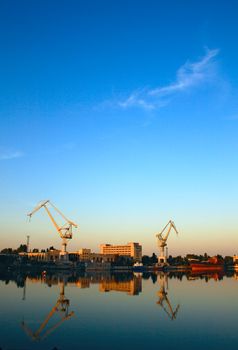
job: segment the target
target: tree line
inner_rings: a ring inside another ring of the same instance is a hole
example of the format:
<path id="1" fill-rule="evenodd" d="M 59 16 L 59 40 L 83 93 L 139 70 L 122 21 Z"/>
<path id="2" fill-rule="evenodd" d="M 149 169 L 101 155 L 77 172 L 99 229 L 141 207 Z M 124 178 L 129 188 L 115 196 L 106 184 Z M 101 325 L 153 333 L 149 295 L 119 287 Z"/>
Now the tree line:
<path id="1" fill-rule="evenodd" d="M 210 256 L 206 253 L 202 254 L 204 255 L 188 254 L 184 257 L 180 255 L 175 257 L 174 257 L 170 255 L 167 259 L 169 265 L 175 266 L 178 265 L 189 265 L 189 262 L 193 260 L 194 261 L 202 262 L 203 261 L 207 261 L 207 260 L 212 257 Z M 142 257 L 142 261 L 143 265 L 147 266 L 151 266 L 155 265 L 158 261 L 157 255 L 153 252 L 152 256 L 145 255 Z M 233 257 L 231 256 L 223 256 L 219 254 L 218 254 L 216 255 L 218 259 L 224 261 L 225 266 L 226 265 L 232 265 L 233 263 Z"/>
<path id="2" fill-rule="evenodd" d="M 26 253 L 27 251 L 27 245 L 25 244 L 21 244 L 17 249 L 9 248 L 5 248 L 1 250 L 1 254 L 13 254 Z M 32 251 L 33 253 L 42 252 L 47 252 L 51 250 L 55 250 L 55 249 L 52 245 L 51 247 L 44 249 L 39 250 L 38 248 L 34 248 Z"/>
<path id="3" fill-rule="evenodd" d="M 188 265 L 191 260 L 199 261 L 199 262 L 203 261 L 207 261 L 210 257 L 207 253 L 202 254 L 204 255 L 188 254 L 184 257 L 180 255 L 175 257 L 170 255 L 167 259 L 168 263 L 173 266 L 180 265 Z M 20 246 L 16 249 L 9 248 L 5 248 L 1 250 L 1 254 L 6 254 L 10 255 L 13 254 L 17 254 L 27 252 L 27 244 L 20 244 Z M 157 256 L 154 252 L 151 256 L 145 255 L 142 256 L 142 262 L 144 266 L 153 266 L 159 261 Z M 233 256 L 227 256 L 223 257 L 221 254 L 217 254 L 218 259 L 224 261 L 225 265 L 233 265 Z M 132 265 L 133 263 L 132 259 L 129 261 L 127 257 L 118 256 L 117 263 L 121 262 L 121 265 Z M 47 252 L 51 250 L 56 250 L 52 245 L 51 247 L 44 249 L 39 250 L 38 248 L 35 248 L 31 251 L 35 253 L 40 252 Z"/>

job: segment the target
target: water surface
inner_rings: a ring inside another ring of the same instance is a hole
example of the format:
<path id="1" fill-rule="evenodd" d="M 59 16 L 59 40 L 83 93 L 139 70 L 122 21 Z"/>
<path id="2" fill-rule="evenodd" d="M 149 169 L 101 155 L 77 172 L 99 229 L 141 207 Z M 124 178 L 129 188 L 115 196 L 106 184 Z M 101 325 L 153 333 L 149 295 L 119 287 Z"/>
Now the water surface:
<path id="1" fill-rule="evenodd" d="M 196 275 L 153 273 L 118 273 L 114 274 L 106 273 L 75 274 L 52 272 L 45 276 L 35 273 L 22 273 L 11 272 L 0 274 L 0 349 L 80 349 L 142 349 L 155 348 L 171 349 L 178 348 L 189 349 L 238 347 L 238 299 L 238 282 L 236 273 L 230 273 L 226 275 L 212 274 Z"/>

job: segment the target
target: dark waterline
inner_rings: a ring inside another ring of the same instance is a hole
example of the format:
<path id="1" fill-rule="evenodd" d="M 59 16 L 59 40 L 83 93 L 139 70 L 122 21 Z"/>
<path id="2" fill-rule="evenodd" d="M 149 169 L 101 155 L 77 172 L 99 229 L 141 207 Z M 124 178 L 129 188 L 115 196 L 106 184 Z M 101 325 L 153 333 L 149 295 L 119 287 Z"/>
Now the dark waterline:
<path id="1" fill-rule="evenodd" d="M 86 273 L 76 274 L 51 272 L 45 276 L 38 273 L 21 273 L 13 272 L 1 272 L 0 277 L 1 302 L 0 315 L 0 349 L 85 349 L 147 349 L 148 347 L 172 349 L 176 348 L 191 349 L 211 348 L 220 349 L 238 346 L 237 322 L 238 318 L 238 304 L 237 300 L 238 290 L 238 276 L 234 271 L 226 274 L 220 273 L 190 274 L 178 273 L 118 273 L 114 274 L 106 273 Z"/>

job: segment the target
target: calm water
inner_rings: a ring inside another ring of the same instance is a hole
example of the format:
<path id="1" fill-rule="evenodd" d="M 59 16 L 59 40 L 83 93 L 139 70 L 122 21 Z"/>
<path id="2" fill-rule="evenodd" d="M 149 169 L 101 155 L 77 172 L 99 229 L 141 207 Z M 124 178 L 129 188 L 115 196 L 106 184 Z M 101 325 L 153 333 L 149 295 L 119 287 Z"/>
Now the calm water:
<path id="1" fill-rule="evenodd" d="M 55 273 L 48 274 L 45 278 L 39 274 L 32 274 L 0 273 L 0 349 L 7 349 L 113 349 L 146 349 L 150 347 L 156 349 L 194 349 L 209 348 L 222 349 L 226 347 L 238 348 L 238 275 L 233 274 L 222 276 L 215 274 L 199 276 L 188 276 L 181 274 L 139 274 L 127 273 L 114 275 L 97 273 L 78 275 Z"/>

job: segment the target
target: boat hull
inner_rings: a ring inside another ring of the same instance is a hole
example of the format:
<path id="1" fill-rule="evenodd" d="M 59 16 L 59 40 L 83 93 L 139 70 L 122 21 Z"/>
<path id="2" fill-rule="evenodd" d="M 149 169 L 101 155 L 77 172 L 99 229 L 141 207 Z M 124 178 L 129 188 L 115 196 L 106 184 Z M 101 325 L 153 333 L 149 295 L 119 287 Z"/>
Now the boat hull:
<path id="1" fill-rule="evenodd" d="M 198 263 L 191 263 L 190 266 L 193 272 L 194 271 L 222 271 L 224 269 L 224 265 L 222 264 L 212 264 L 206 263 L 208 264 Z"/>

